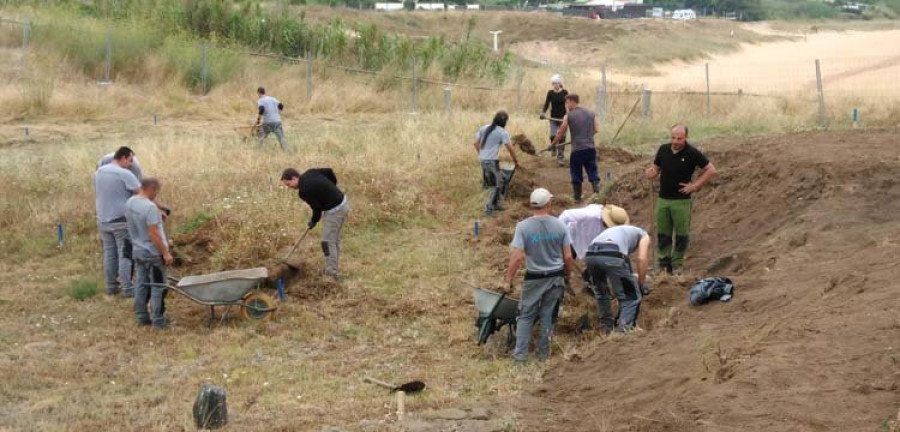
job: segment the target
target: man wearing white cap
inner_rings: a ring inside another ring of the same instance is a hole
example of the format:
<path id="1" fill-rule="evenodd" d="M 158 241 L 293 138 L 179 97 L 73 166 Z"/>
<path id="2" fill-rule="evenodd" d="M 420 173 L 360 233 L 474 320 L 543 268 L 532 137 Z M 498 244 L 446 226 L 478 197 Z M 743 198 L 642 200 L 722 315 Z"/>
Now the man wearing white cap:
<path id="1" fill-rule="evenodd" d="M 634 327 L 638 318 L 642 296 L 647 295 L 650 291 L 646 284 L 646 279 L 649 262 L 650 237 L 644 229 L 629 225 L 619 225 L 605 230 L 595 238 L 587 250 L 585 259 L 591 279 L 595 282 L 594 291 L 598 306 L 598 315 L 601 332 L 607 333 L 613 330 L 614 321 L 612 317 L 608 285 L 611 285 L 617 297 L 619 306 L 618 321 L 615 325 L 615 332 L 624 332 Z M 637 275 L 634 274 L 629 256 L 637 251 Z"/>
<path id="2" fill-rule="evenodd" d="M 567 112 L 565 104 L 566 97 L 568 94 L 567 90 L 563 87 L 562 77 L 557 74 L 552 76 L 551 81 L 552 87 L 547 93 L 540 118 L 545 119 L 548 108 L 550 109 L 549 129 L 551 143 L 556 136 L 563 119 Z M 556 155 L 559 166 L 565 166 L 564 148 L 554 148 L 552 152 Z"/>
<path id="3" fill-rule="evenodd" d="M 530 199 L 533 216 L 517 224 L 511 245 L 513 249 L 507 272 L 507 280 L 511 287 L 520 267 L 525 264 L 526 270 L 519 307 L 514 358 L 517 363 L 524 363 L 528 356 L 528 347 L 535 319 L 540 318 L 540 328 L 537 347 L 537 357 L 542 361 L 549 356 L 554 311 L 564 289 L 565 279 L 571 271 L 573 260 L 571 250 L 572 243 L 565 225 L 552 215 L 551 193 L 547 189 L 539 188 L 532 192 Z"/>

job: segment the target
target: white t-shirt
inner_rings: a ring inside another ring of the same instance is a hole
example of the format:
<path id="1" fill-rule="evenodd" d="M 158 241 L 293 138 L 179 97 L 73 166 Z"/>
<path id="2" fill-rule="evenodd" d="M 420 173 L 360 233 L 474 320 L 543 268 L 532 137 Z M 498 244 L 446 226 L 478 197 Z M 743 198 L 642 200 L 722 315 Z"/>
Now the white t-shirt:
<path id="1" fill-rule="evenodd" d="M 269 96 L 264 96 L 258 100 L 258 107 L 264 108 L 263 117 L 263 123 L 280 123 L 281 121 L 280 112 L 278 107 L 280 103 L 276 98 Z"/>
<path id="2" fill-rule="evenodd" d="M 574 246 L 577 258 L 583 259 L 590 244 L 605 228 L 602 218 L 602 214 L 603 206 L 598 204 L 592 204 L 584 207 L 566 210 L 558 217 L 566 226 Z"/>

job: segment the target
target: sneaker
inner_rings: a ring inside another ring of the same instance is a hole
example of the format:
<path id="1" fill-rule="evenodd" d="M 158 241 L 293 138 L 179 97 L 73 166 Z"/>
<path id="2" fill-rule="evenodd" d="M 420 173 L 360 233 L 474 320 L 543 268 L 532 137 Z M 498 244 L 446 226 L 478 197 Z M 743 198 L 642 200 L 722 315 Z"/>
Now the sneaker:
<path id="1" fill-rule="evenodd" d="M 138 326 L 141 327 L 148 327 L 152 325 L 152 322 L 149 320 L 139 320 L 138 322 Z"/>
<path id="2" fill-rule="evenodd" d="M 565 161 L 557 160 L 557 165 L 560 167 L 566 167 L 566 165 Z"/>

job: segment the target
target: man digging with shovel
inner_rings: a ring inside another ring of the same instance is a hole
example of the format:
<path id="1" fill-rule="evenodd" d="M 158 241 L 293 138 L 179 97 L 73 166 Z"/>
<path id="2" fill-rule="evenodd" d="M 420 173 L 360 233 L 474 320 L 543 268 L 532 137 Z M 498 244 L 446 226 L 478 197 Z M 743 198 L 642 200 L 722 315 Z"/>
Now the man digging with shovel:
<path id="1" fill-rule="evenodd" d="M 340 238 L 342 228 L 351 208 L 345 195 L 337 186 L 337 178 L 332 168 L 316 168 L 308 170 L 301 175 L 295 168 L 288 168 L 283 171 L 281 178 L 283 184 L 292 189 L 298 190 L 298 197 L 308 204 L 313 212 L 307 231 L 315 227 L 324 214 L 325 223 L 322 233 L 321 247 L 326 259 L 326 265 L 325 274 L 337 280 L 341 278 L 339 270 Z"/>
<path id="2" fill-rule="evenodd" d="M 600 182 L 597 166 L 597 155 L 594 138 L 598 129 L 595 113 L 579 106 L 579 96 L 575 94 L 568 94 L 565 98 L 565 102 L 568 113 L 564 116 L 556 136 L 550 146 L 556 148 L 565 137 L 567 130 L 571 127 L 572 150 L 570 156 L 570 172 L 574 195 L 574 201 L 579 204 L 582 200 L 583 170 L 586 171 L 593 190 L 592 200 L 596 198 L 600 192 L 599 186 Z"/>

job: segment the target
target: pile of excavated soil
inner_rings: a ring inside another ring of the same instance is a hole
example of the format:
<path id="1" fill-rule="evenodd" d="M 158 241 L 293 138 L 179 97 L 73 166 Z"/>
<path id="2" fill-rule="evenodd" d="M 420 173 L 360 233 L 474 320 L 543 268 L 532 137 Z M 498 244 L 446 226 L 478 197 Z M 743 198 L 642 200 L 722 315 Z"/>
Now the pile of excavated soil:
<path id="1" fill-rule="evenodd" d="M 896 417 L 900 398 L 900 293 L 900 226 L 899 133 L 895 131 L 829 132 L 703 142 L 703 149 L 722 174 L 695 197 L 687 278 L 663 277 L 652 284 L 655 289 L 642 307 L 641 331 L 627 336 L 601 340 L 594 349 L 555 363 L 541 385 L 517 402 L 523 430 L 600 431 L 877 430 Z M 618 165 L 610 201 L 627 207 L 635 223 L 650 229 L 650 183 L 640 175 L 649 159 Z M 728 276 L 736 282 L 736 294 L 732 302 L 689 307 L 686 293 L 695 278 L 715 275 Z M 562 191 L 566 178 L 546 162 L 534 181 Z"/>

